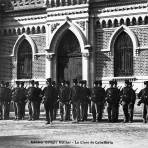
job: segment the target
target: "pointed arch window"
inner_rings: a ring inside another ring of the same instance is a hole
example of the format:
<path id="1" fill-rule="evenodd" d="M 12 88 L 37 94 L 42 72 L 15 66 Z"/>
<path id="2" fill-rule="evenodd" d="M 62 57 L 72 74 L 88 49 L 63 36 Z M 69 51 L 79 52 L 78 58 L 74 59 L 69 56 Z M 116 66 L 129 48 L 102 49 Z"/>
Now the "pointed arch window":
<path id="1" fill-rule="evenodd" d="M 114 45 L 114 73 L 115 77 L 126 76 L 132 76 L 133 74 L 133 44 L 131 39 L 127 33 L 123 31 L 117 38 Z"/>
<path id="2" fill-rule="evenodd" d="M 27 40 L 25 39 L 24 39 L 19 46 L 17 56 L 17 78 L 20 79 L 31 79 L 32 77 L 32 50 L 31 46 Z"/>

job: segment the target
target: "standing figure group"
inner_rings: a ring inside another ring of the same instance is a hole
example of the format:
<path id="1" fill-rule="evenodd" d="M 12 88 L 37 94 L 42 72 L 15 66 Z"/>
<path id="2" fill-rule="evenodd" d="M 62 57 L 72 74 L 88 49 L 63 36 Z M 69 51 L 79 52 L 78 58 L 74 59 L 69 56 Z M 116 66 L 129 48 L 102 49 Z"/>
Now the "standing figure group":
<path id="1" fill-rule="evenodd" d="M 28 120 L 38 120 L 40 117 L 40 107 L 43 102 L 45 111 L 47 124 L 51 124 L 56 118 L 58 107 L 60 110 L 60 121 L 70 121 L 72 116 L 73 123 L 77 123 L 80 121 L 88 121 L 88 108 L 92 114 L 92 122 L 99 122 L 102 120 L 105 107 L 106 104 L 107 106 L 108 122 L 117 122 L 119 117 L 119 108 L 121 103 L 123 111 L 124 118 L 124 122 L 133 122 L 134 107 L 136 100 L 136 95 L 135 91 L 132 87 L 132 83 L 125 79 L 125 85 L 121 90 L 117 86 L 117 81 L 113 80 L 109 81 L 109 88 L 106 89 L 102 87 L 102 81 L 94 81 L 93 88 L 89 89 L 87 86 L 87 81 L 83 80 L 78 82 L 78 79 L 73 79 L 73 85 L 74 86 L 70 87 L 70 81 L 61 81 L 60 85 L 56 85 L 55 81 L 50 78 L 46 79 L 46 86 L 43 90 L 39 86 L 39 82 L 37 81 L 31 80 L 28 88 L 24 87 L 24 82 L 16 81 L 16 87 L 11 89 L 8 82 L 4 83 L 4 80 L 0 84 L 0 119 L 9 119 L 10 105 L 12 101 L 15 115 L 15 120 L 21 120 L 25 118 L 25 110 L 26 104 L 28 107 L 29 115 Z M 148 112 L 148 81 L 144 81 L 145 88 L 140 91 L 137 96 L 140 99 L 137 105 L 143 104 L 143 122 L 146 123 L 148 118 L 147 114 Z"/>

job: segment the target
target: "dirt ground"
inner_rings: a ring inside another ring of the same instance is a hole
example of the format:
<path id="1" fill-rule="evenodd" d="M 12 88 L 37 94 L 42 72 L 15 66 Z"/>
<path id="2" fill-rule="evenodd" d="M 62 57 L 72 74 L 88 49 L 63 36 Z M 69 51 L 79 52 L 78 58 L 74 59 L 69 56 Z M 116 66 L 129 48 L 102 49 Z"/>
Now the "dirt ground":
<path id="1" fill-rule="evenodd" d="M 63 122 L 59 121 L 59 114 L 56 121 L 54 121 L 52 125 L 46 125 L 44 112 L 42 112 L 40 120 L 36 121 L 27 121 L 27 114 L 25 120 L 19 121 L 13 121 L 14 113 L 11 113 L 11 120 L 0 120 L 0 148 L 58 148 L 140 148 L 138 147 L 144 148 L 148 148 L 148 123 L 146 124 L 142 123 L 141 114 L 141 110 L 143 106 L 139 107 L 135 106 L 134 123 L 122 123 L 123 115 L 122 109 L 120 106 L 120 122 L 116 123 L 107 123 L 107 114 L 105 109 L 103 120 L 102 122 L 96 123 L 91 122 L 92 117 L 89 113 L 89 121 L 85 122 L 81 122 L 77 124 L 73 124 L 71 121 L 67 122 Z"/>

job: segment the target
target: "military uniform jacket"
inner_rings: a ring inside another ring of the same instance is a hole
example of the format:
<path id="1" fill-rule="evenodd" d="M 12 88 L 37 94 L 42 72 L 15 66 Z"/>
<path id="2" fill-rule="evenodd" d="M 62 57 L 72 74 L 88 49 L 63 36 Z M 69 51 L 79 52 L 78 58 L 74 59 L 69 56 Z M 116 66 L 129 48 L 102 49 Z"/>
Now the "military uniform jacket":
<path id="1" fill-rule="evenodd" d="M 41 102 L 43 93 L 41 89 L 42 88 L 36 88 L 36 90 L 34 91 L 36 91 L 35 95 L 36 99 L 37 102 Z"/>
<path id="2" fill-rule="evenodd" d="M 106 98 L 108 99 L 106 99 L 108 103 L 115 104 L 117 104 L 118 103 L 120 98 L 119 93 L 119 92 L 118 88 L 111 87 L 107 89 L 106 92 Z"/>
<path id="3" fill-rule="evenodd" d="M 92 87 L 91 95 L 91 99 L 93 102 L 100 103 L 104 103 L 105 99 L 105 92 L 104 88 L 100 87 L 94 87 L 93 89 Z"/>
<path id="4" fill-rule="evenodd" d="M 128 87 L 124 87 L 121 91 L 121 101 L 125 102 L 126 103 L 131 103 L 134 96 L 132 89 Z"/>
<path id="5" fill-rule="evenodd" d="M 36 88 L 33 86 L 32 86 L 28 88 L 27 91 L 27 97 L 29 101 L 36 101 Z"/>
<path id="6" fill-rule="evenodd" d="M 140 99 L 140 103 L 144 103 L 144 104 L 148 105 L 148 87 L 147 87 L 143 89 L 138 93 L 138 98 Z"/>
<path id="7" fill-rule="evenodd" d="M 11 89 L 6 87 L 6 102 L 10 102 L 12 98 L 12 93 Z"/>
<path id="8" fill-rule="evenodd" d="M 74 102 L 80 101 L 81 97 L 80 92 L 81 94 L 81 90 L 80 86 L 76 85 L 77 86 L 72 86 L 71 91 L 71 101 Z"/>
<path id="9" fill-rule="evenodd" d="M 56 101 L 55 96 L 56 96 L 55 93 L 57 93 L 56 89 L 52 86 L 48 86 L 43 89 L 43 94 L 45 98 L 44 101 L 45 103 L 49 103 L 50 105 L 54 105 Z"/>
<path id="10" fill-rule="evenodd" d="M 21 97 L 20 98 L 21 102 L 25 102 L 27 99 L 27 90 L 23 87 L 21 87 Z"/>
<path id="11" fill-rule="evenodd" d="M 62 86 L 61 86 L 59 90 L 59 98 L 60 102 L 65 103 L 70 101 L 71 97 L 71 88 L 70 87 Z"/>
<path id="12" fill-rule="evenodd" d="M 8 99 L 7 96 L 8 98 L 7 89 L 6 87 L 0 87 L 0 102 L 3 102 L 7 100 Z"/>
<path id="13" fill-rule="evenodd" d="M 22 89 L 19 87 L 15 87 L 12 91 L 12 100 L 15 102 L 20 102 L 24 96 L 23 92 L 22 94 Z"/>
<path id="14" fill-rule="evenodd" d="M 90 90 L 86 87 L 82 87 L 81 90 L 81 102 L 85 102 L 89 103 L 91 101 L 89 100 L 90 94 Z"/>

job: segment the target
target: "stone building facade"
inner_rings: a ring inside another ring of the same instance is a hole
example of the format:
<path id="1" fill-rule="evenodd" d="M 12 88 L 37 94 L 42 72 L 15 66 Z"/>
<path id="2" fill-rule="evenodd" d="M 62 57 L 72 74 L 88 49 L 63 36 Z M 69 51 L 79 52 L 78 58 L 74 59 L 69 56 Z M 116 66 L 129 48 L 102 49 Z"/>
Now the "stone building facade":
<path id="1" fill-rule="evenodd" d="M 115 78 L 119 83 L 119 85 L 123 85 L 124 80 L 128 79 L 133 82 L 135 88 L 143 88 L 143 81 L 148 80 L 148 4 L 147 0 L 76 0 L 7 0 L 9 1 L 1 0 L 0 11 L 0 80 L 5 80 L 13 83 L 17 80 L 28 82 L 31 79 L 38 80 L 41 84 L 45 84 L 45 80 L 50 77 L 57 81 L 64 79 L 72 81 L 73 78 L 83 79 L 88 81 L 88 85 L 91 87 L 94 80 L 99 79 L 103 80 L 103 86 L 108 85 L 108 81 Z"/>

